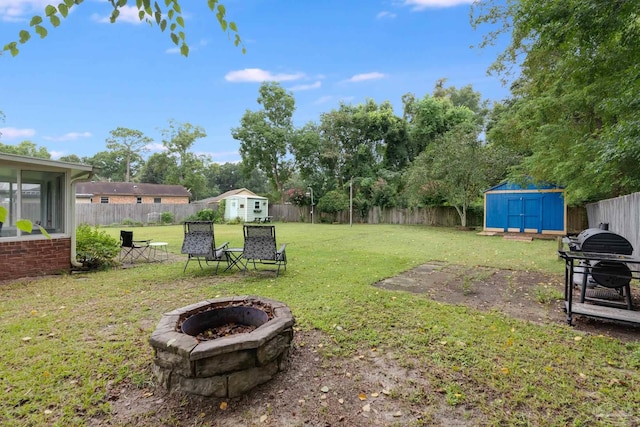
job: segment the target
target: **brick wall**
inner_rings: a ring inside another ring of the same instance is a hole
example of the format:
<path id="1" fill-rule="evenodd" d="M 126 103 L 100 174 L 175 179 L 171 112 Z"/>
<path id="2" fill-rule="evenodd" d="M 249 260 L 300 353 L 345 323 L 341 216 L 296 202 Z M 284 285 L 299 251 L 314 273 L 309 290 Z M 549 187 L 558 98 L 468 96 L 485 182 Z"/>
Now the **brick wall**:
<path id="1" fill-rule="evenodd" d="M 142 196 L 142 204 L 153 204 L 156 197 L 160 197 L 163 204 L 189 204 L 189 197 L 167 196 Z M 138 196 L 122 195 L 108 195 L 109 199 L 109 204 L 136 204 Z M 94 204 L 101 204 L 101 195 L 93 195 L 91 202 Z"/>
<path id="2" fill-rule="evenodd" d="M 69 273 L 71 266 L 70 260 L 71 248 L 71 242 L 70 238 L 61 238 L 59 239 L 52 239 L 0 242 L 0 280 L 6 280 L 34 276 L 54 274 L 59 274 L 64 272 Z"/>

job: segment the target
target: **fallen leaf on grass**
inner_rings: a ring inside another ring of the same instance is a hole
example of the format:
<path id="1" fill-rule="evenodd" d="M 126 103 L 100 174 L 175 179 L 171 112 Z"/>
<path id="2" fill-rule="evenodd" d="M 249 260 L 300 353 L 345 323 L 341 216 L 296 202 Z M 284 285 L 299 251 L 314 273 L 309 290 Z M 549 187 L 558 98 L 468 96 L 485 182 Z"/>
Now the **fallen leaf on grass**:
<path id="1" fill-rule="evenodd" d="M 386 389 L 383 389 L 382 392 L 382 394 L 386 395 L 390 395 L 390 391 Z"/>
<path id="2" fill-rule="evenodd" d="M 27 342 L 31 340 L 33 338 L 28 336 L 27 337 L 23 337 L 22 340 L 23 342 Z"/>
<path id="3" fill-rule="evenodd" d="M 371 409 L 370 404 L 367 404 L 363 406 L 362 409 L 365 412 L 370 412 Z"/>
<path id="4" fill-rule="evenodd" d="M 398 411 L 394 413 L 393 416 L 394 417 L 401 417 L 402 415 L 401 411 Z"/>
<path id="5" fill-rule="evenodd" d="M 374 393 L 376 392 L 372 393 L 371 392 L 371 397 L 375 397 L 374 398 L 379 396 L 379 393 Z"/>
<path id="6" fill-rule="evenodd" d="M 226 410 L 228 406 L 228 403 L 223 401 L 224 402 L 221 402 L 219 407 L 220 407 L 221 410 Z"/>
<path id="7" fill-rule="evenodd" d="M 338 402 L 341 404 L 345 403 L 344 402 L 344 399 L 340 398 L 339 400 L 338 398 Z"/>
<path id="8" fill-rule="evenodd" d="M 327 393 L 329 391 L 329 387 L 327 386 L 323 386 L 321 389 L 321 390 L 323 393 Z"/>
<path id="9" fill-rule="evenodd" d="M 267 420 L 267 415 L 262 415 L 260 418 L 260 422 L 263 423 Z"/>
<path id="10" fill-rule="evenodd" d="M 49 415 L 53 413 L 53 411 L 48 409 L 46 409 L 45 411 L 44 409 L 44 414 L 47 415 Z"/>
<path id="11" fill-rule="evenodd" d="M 361 401 L 363 401 L 367 399 L 367 398 L 366 394 L 362 393 L 360 393 L 359 396 L 358 396 Z"/>

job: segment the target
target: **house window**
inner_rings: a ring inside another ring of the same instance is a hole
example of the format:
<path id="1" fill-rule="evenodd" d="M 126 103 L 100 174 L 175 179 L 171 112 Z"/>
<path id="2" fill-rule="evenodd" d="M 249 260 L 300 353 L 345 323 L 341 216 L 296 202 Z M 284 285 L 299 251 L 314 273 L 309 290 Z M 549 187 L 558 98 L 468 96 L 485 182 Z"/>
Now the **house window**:
<path id="1" fill-rule="evenodd" d="M 137 197 L 136 199 L 136 203 L 139 204 L 143 203 L 142 202 L 142 197 Z"/>
<path id="2" fill-rule="evenodd" d="M 109 197 L 101 197 L 100 199 L 100 203 L 103 204 L 108 204 L 109 202 Z"/>
<path id="3" fill-rule="evenodd" d="M 160 197 L 155 197 L 154 199 L 154 203 L 158 204 L 162 203 L 162 202 Z"/>
<path id="4" fill-rule="evenodd" d="M 29 234 L 17 229 L 16 222 L 20 219 L 30 220 L 34 227 L 32 234 L 40 234 L 39 226 L 43 228 L 49 233 L 61 233 L 65 231 L 64 227 L 65 173 L 59 172 L 20 170 L 9 168 L 0 168 L 0 205 L 6 213 L 6 219 L 0 225 L 0 237 L 11 237 Z"/>
<path id="5" fill-rule="evenodd" d="M 260 201 L 255 201 L 254 205 L 254 209 L 260 209 L 261 205 L 260 207 Z"/>
<path id="6" fill-rule="evenodd" d="M 239 207 L 241 209 L 245 208 L 244 207 L 244 204 L 240 204 Z"/>

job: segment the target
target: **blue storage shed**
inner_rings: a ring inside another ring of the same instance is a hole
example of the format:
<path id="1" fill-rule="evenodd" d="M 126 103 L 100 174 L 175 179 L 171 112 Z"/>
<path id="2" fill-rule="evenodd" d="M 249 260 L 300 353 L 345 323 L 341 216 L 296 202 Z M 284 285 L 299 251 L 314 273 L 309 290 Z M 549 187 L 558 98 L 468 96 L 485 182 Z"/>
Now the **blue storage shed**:
<path id="1" fill-rule="evenodd" d="M 505 182 L 484 191 L 484 232 L 512 232 L 566 235 L 566 215 L 567 209 L 564 194 L 564 189 L 553 185 L 542 185 L 538 186 L 530 184 L 525 187 L 513 183 Z"/>

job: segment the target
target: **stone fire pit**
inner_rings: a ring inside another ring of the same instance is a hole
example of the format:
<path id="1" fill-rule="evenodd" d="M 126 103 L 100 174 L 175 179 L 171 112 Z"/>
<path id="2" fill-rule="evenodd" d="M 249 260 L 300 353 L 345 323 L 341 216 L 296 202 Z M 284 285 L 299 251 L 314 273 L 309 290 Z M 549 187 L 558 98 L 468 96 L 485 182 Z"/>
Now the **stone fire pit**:
<path id="1" fill-rule="evenodd" d="M 159 322 L 149 341 L 155 352 L 154 371 L 161 385 L 169 391 L 180 391 L 204 396 L 227 397 L 236 397 L 269 380 L 279 371 L 285 368 L 293 337 L 294 318 L 286 305 L 277 301 L 254 296 L 239 296 L 207 300 L 166 313 Z M 234 334 L 209 340 L 203 340 L 203 330 L 221 325 L 221 321 L 258 328 L 250 332 Z"/>

